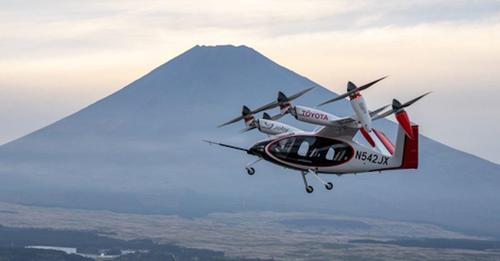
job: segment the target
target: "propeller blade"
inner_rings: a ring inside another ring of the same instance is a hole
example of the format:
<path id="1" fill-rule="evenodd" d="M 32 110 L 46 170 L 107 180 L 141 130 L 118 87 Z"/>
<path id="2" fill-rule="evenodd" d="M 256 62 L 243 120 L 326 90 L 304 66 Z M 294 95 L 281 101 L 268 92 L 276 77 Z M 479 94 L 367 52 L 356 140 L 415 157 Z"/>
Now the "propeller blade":
<path id="1" fill-rule="evenodd" d="M 376 120 L 387 117 L 388 116 L 394 113 L 394 110 L 391 109 L 381 114 L 375 115 L 373 118 L 372 116 L 372 120 Z"/>
<path id="2" fill-rule="evenodd" d="M 278 120 L 284 116 L 286 114 L 280 114 L 282 113 L 278 114 L 273 116 L 271 116 L 270 120 L 276 121 L 277 120 Z"/>
<path id="3" fill-rule="evenodd" d="M 317 105 L 318 106 L 322 106 L 326 104 L 334 102 L 345 98 L 349 96 L 350 95 L 349 91 L 348 93 L 345 93 L 334 98 L 326 101 Z"/>
<path id="4" fill-rule="evenodd" d="M 424 94 L 407 102 L 402 105 L 403 108 L 407 107 L 411 105 L 422 98 L 431 93 L 432 92 L 428 92 Z"/>
<path id="5" fill-rule="evenodd" d="M 274 101 L 270 103 L 269 103 L 258 108 L 253 111 L 253 113 L 257 113 L 263 111 L 275 108 L 276 107 L 279 105 L 278 101 Z"/>
<path id="6" fill-rule="evenodd" d="M 217 126 L 218 128 L 221 127 L 237 122 L 243 119 L 244 117 L 245 116 L 241 116 L 237 117 L 229 121 Z"/>
<path id="7" fill-rule="evenodd" d="M 315 88 L 316 87 L 311 87 L 294 94 L 295 95 L 288 96 L 288 101 L 292 101 L 302 96 L 308 92 Z"/>
<path id="8" fill-rule="evenodd" d="M 271 102 L 256 109 L 251 112 L 256 113 L 263 111 L 275 108 L 276 107 L 278 107 L 280 102 L 285 102 L 294 100 L 302 96 L 306 93 L 310 91 L 316 87 L 310 87 L 288 97 L 281 92 L 279 92 L 279 97 L 284 97 L 281 99 L 285 99 L 287 100 L 279 101 L 279 100 Z"/>
<path id="9" fill-rule="evenodd" d="M 245 115 L 250 114 L 254 114 L 267 110 L 272 109 L 279 106 L 281 101 L 282 102 L 286 102 L 294 100 L 302 96 L 306 93 L 310 91 L 316 87 L 310 87 L 288 97 L 281 92 L 279 92 L 279 95 L 278 100 L 271 102 L 260 107 L 252 111 L 245 106 L 244 107 L 242 111 L 242 116 L 237 117 L 233 119 L 218 126 L 216 127 L 222 127 L 239 121 L 243 119 L 244 119 Z M 280 119 L 283 115 L 280 116 L 277 115 L 272 117 L 278 117 L 275 119 Z M 287 101 L 279 100 L 281 99 L 285 99 Z"/>
<path id="10" fill-rule="evenodd" d="M 356 87 L 356 86 L 354 83 L 350 82 L 348 82 L 347 92 L 338 96 L 334 98 L 324 102 L 318 105 L 318 106 L 322 106 L 326 104 L 334 102 L 345 98 L 355 93 L 366 89 L 372 86 L 382 80 L 388 77 L 389 76 L 385 76 L 376 80 L 366 84 L 360 87 Z"/>
<path id="11" fill-rule="evenodd" d="M 388 107 L 390 105 L 387 105 L 383 106 L 373 111 L 370 111 L 370 116 L 373 117 L 377 115 L 382 111 Z"/>
<path id="12" fill-rule="evenodd" d="M 378 79 L 362 86 L 357 88 L 357 91 L 361 91 L 366 89 L 383 80 L 389 76 L 385 76 L 383 77 Z"/>
<path id="13" fill-rule="evenodd" d="M 275 121 L 283 117 L 284 115 L 285 114 L 280 114 L 282 113 L 272 116 L 271 116 L 267 113 L 263 113 L 263 117 L 262 118 L 266 120 L 270 120 Z"/>
<path id="14" fill-rule="evenodd" d="M 254 113 L 246 106 L 244 105 L 243 104 L 242 109 L 241 116 L 239 116 L 229 121 L 218 126 L 216 127 L 222 127 L 239 121 L 243 119 L 247 116 Z"/>
<path id="15" fill-rule="evenodd" d="M 394 113 L 396 113 L 411 105 L 422 98 L 431 93 L 432 92 L 428 92 L 415 98 L 403 104 L 396 99 L 393 99 L 392 107 L 393 108 L 381 114 L 375 115 L 373 118 L 372 116 L 372 120 L 376 120 L 387 117 L 388 116 Z"/>

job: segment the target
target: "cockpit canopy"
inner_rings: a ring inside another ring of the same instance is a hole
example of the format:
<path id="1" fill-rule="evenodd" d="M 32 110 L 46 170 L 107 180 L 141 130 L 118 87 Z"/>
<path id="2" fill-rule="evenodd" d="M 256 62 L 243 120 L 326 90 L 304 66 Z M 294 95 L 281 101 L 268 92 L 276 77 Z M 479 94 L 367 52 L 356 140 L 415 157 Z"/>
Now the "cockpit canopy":
<path id="1" fill-rule="evenodd" d="M 335 166 L 347 162 L 352 158 L 354 151 L 350 145 L 342 141 L 323 137 L 307 136 L 291 136 L 279 140 L 272 143 L 269 148 L 269 153 L 281 160 L 291 163 L 309 166 Z"/>

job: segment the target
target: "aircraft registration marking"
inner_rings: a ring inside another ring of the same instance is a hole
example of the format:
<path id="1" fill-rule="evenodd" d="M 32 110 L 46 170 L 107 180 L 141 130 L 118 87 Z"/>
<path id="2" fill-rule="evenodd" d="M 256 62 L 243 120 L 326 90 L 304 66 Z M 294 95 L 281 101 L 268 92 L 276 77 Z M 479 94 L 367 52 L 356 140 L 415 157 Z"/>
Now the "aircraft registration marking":
<path id="1" fill-rule="evenodd" d="M 355 158 L 362 161 L 366 161 L 377 164 L 382 165 L 388 165 L 388 161 L 389 157 L 385 156 L 379 156 L 378 154 L 374 154 L 365 152 L 356 151 L 356 153 Z"/>

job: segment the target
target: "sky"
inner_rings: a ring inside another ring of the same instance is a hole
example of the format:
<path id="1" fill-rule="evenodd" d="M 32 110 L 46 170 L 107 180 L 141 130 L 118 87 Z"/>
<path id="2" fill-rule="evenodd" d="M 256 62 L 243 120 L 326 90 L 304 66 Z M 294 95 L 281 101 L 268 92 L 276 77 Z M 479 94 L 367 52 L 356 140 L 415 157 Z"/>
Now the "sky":
<path id="1" fill-rule="evenodd" d="M 251 47 L 278 63 L 336 92 L 344 92 L 348 80 L 362 84 L 385 75 L 390 77 L 364 93 L 371 108 L 389 103 L 394 96 L 404 101 L 427 91 L 434 92 L 410 109 L 411 117 L 420 124 L 423 134 L 456 148 L 500 164 L 499 142 L 497 136 L 500 132 L 500 52 L 500 1 L 425 0 L 413 1 L 385 0 L 364 1 L 358 0 L 286 0 L 161 1 L 157 0 L 132 1 L 128 0 L 0 0 L 0 131 L 0 143 L 8 142 L 49 124 L 82 108 L 110 94 L 195 45 L 243 44 Z"/>

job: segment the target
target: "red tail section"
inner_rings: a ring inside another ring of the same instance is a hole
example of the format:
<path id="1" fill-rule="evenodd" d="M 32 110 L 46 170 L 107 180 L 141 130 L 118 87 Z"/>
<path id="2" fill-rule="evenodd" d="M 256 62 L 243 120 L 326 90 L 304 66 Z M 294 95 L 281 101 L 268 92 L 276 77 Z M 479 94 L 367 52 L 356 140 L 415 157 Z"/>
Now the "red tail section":
<path id="1" fill-rule="evenodd" d="M 401 168 L 410 169 L 414 169 L 418 168 L 418 157 L 419 129 L 418 125 L 412 123 L 411 125 L 412 135 L 413 133 L 413 138 L 409 138 L 408 136 L 405 136 L 405 140 L 404 149 Z"/>

